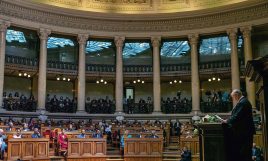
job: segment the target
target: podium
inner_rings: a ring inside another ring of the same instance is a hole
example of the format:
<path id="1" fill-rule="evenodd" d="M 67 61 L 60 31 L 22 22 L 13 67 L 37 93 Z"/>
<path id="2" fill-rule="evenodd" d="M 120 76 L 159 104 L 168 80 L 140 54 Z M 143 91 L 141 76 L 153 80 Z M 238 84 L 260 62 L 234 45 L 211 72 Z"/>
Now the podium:
<path id="1" fill-rule="evenodd" d="M 226 158 L 224 137 L 224 133 L 223 129 L 222 124 L 218 123 L 205 123 L 201 124 L 196 124 L 197 127 L 198 125 L 199 131 L 200 153 L 200 161 L 227 161 Z"/>

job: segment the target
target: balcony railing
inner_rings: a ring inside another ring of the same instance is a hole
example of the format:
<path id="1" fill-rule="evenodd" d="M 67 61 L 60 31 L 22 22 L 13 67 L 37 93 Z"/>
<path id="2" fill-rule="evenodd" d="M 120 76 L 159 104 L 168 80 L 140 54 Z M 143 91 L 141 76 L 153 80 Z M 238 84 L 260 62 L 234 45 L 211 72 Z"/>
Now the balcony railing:
<path id="1" fill-rule="evenodd" d="M 164 113 L 169 114 L 184 113 L 190 113 L 192 109 L 191 103 L 190 102 L 182 103 L 175 103 L 169 102 L 171 103 L 162 103 L 161 106 L 161 111 Z"/>
<path id="2" fill-rule="evenodd" d="M 28 58 L 10 55 L 6 55 L 6 63 L 13 64 L 25 65 L 30 66 L 37 66 L 39 61 L 35 58 Z M 200 63 L 199 65 L 199 69 L 206 69 L 225 68 L 230 68 L 231 66 L 231 61 L 229 60 L 223 60 L 221 61 L 217 61 Z M 76 63 L 65 62 L 55 61 L 48 61 L 47 66 L 49 68 L 55 69 L 72 70 L 78 70 L 78 64 Z M 123 66 L 123 71 L 129 73 L 137 73 L 135 72 L 148 73 L 153 72 L 153 67 L 150 65 L 126 65 L 128 66 Z M 167 64 L 161 65 L 161 72 L 184 71 L 189 71 L 191 70 L 191 66 L 188 62 L 188 64 Z M 117 70 L 116 69 L 115 65 L 107 65 L 91 64 L 87 64 L 86 67 L 86 71 L 91 72 L 114 72 Z M 240 66 L 244 66 L 244 61 L 240 59 Z"/>
<path id="3" fill-rule="evenodd" d="M 153 112 L 153 104 L 151 103 L 128 103 L 130 104 L 125 104 L 123 105 L 123 109 L 124 113 L 133 114 L 149 114 Z"/>
<path id="4" fill-rule="evenodd" d="M 233 102 L 227 101 L 219 101 L 215 102 L 201 102 L 200 105 L 202 107 L 200 107 L 201 112 L 206 113 L 224 113 L 229 112 L 231 111 L 233 106 L 232 103 Z"/>

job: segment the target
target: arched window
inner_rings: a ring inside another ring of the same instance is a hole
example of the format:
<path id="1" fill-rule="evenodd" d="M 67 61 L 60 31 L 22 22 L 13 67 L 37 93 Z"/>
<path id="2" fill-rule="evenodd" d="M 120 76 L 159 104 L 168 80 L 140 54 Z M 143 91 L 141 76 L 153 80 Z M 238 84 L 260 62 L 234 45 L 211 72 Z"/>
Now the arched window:
<path id="1" fill-rule="evenodd" d="M 64 62 L 75 63 L 77 62 L 78 52 L 78 47 L 77 42 L 76 42 L 74 37 L 64 37 L 60 35 L 53 35 L 53 34 L 49 37 L 48 38 L 47 44 L 48 56 L 48 61 L 55 61 Z"/>
<path id="2" fill-rule="evenodd" d="M 7 29 L 6 38 L 6 55 L 16 56 L 20 57 L 29 58 L 36 58 L 38 57 L 39 47 L 39 39 L 37 35 L 36 31 L 29 30 L 16 27 L 10 27 Z"/>

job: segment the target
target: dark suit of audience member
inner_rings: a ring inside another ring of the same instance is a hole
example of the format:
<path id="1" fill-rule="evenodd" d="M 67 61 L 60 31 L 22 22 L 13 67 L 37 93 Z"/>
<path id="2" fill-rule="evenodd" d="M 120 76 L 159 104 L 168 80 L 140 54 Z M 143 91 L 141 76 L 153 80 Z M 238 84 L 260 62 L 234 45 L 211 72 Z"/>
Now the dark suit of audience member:
<path id="1" fill-rule="evenodd" d="M 192 159 L 191 155 L 191 151 L 189 150 L 185 147 L 184 146 L 183 152 L 182 150 L 181 157 L 182 159 L 179 161 L 191 161 Z"/>
<path id="2" fill-rule="evenodd" d="M 236 104 L 233 110 L 229 119 L 223 121 L 223 125 L 225 130 L 225 134 L 226 152 L 227 161 L 251 161 L 252 159 L 252 152 L 253 136 L 255 132 L 255 131 L 252 114 L 252 107 L 248 99 L 243 96 L 242 97 L 242 92 L 238 90 L 234 90 L 231 94 L 234 103 L 236 103 Z"/>
<path id="3" fill-rule="evenodd" d="M 256 145 L 257 144 L 253 143 L 252 152 L 252 160 L 255 161 L 263 161 L 263 159 L 262 152 L 260 148 L 256 147 Z"/>
<path id="4" fill-rule="evenodd" d="M 177 120 L 174 124 L 174 131 L 176 132 L 176 136 L 180 136 L 181 130 L 181 123 Z"/>

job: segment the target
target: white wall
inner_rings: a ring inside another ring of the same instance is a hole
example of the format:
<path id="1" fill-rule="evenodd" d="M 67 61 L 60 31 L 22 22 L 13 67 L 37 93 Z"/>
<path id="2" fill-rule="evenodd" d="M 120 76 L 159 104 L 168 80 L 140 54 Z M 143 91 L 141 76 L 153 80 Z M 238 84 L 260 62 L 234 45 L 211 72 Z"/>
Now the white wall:
<path id="1" fill-rule="evenodd" d="M 50 94 L 51 99 L 55 94 L 58 97 L 56 98 L 60 98 L 60 96 L 63 96 L 63 98 L 68 97 L 71 99 L 73 98 L 73 84 L 72 82 L 60 81 L 47 80 L 47 94 Z"/>
<path id="2" fill-rule="evenodd" d="M 181 98 L 184 98 L 185 97 L 189 99 L 191 98 L 191 82 L 182 82 L 181 84 L 177 82 L 176 84 L 169 84 L 169 82 L 164 82 L 166 83 L 161 83 L 161 98 L 162 96 L 164 100 L 166 100 L 168 96 L 171 100 L 172 98 L 177 96 L 177 92 L 180 91 L 181 91 Z"/>
<path id="3" fill-rule="evenodd" d="M 15 77 L 5 76 L 4 79 L 4 92 L 6 92 L 8 96 L 9 92 L 10 94 L 11 92 L 14 97 L 15 92 L 19 92 L 19 95 L 23 94 L 27 97 L 29 97 L 31 93 L 31 79 L 19 77 Z"/>
<path id="4" fill-rule="evenodd" d="M 95 98 L 95 99 L 104 98 L 107 96 L 108 96 L 110 100 L 114 99 L 114 88 L 113 84 L 109 83 L 105 85 L 103 84 L 90 83 L 86 83 L 86 98 L 89 97 L 90 97 L 91 100 Z"/>

